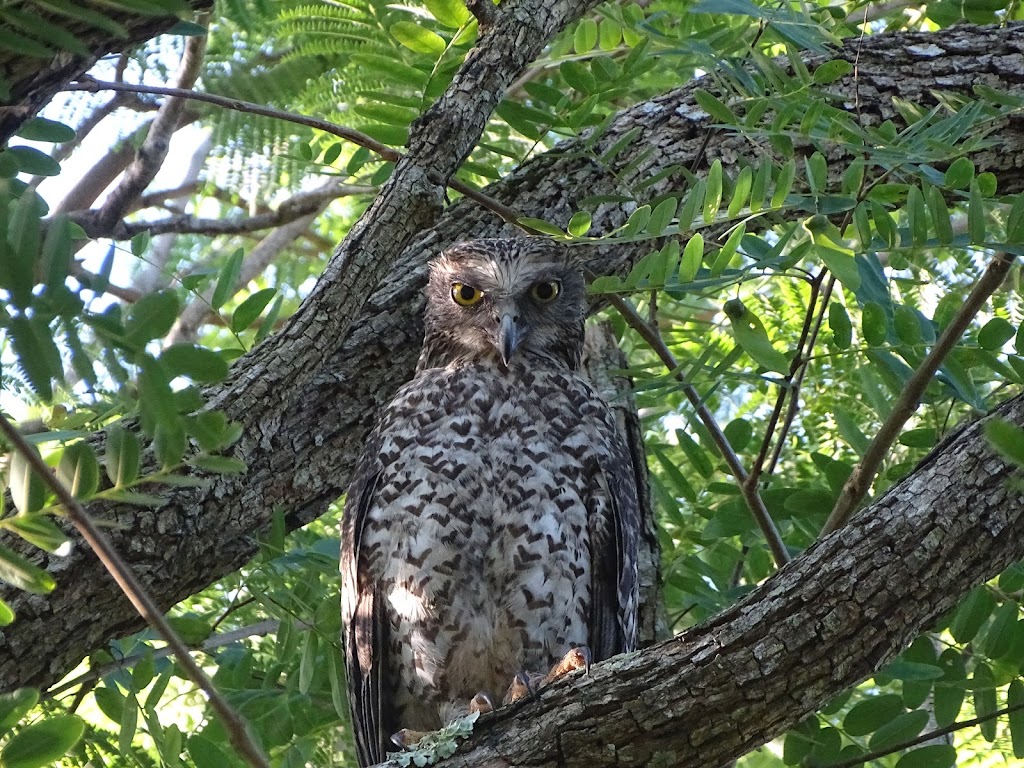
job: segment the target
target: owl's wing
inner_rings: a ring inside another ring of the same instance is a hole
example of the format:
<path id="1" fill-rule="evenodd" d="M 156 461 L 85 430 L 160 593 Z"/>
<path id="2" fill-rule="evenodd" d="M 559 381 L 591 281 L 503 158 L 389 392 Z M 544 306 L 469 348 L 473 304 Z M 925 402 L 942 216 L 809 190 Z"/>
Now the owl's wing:
<path id="1" fill-rule="evenodd" d="M 605 507 L 602 514 L 593 515 L 591 559 L 592 584 L 589 643 L 595 661 L 603 660 L 619 653 L 635 650 L 637 643 L 639 589 L 636 556 L 641 515 L 637 489 L 639 478 L 629 453 L 620 437 L 616 433 L 609 455 L 599 462 L 597 478 L 599 505 Z"/>
<path id="2" fill-rule="evenodd" d="M 364 525 L 375 496 L 379 476 L 376 471 L 360 462 L 354 475 L 356 479 L 349 491 L 343 515 L 343 531 L 340 561 L 343 624 L 347 679 L 353 732 L 357 748 L 360 765 L 367 766 L 382 762 L 385 757 L 382 723 L 391 719 L 385 711 L 386 707 L 382 677 L 386 666 L 387 622 L 379 587 L 368 581 L 361 568 L 360 547 Z"/>

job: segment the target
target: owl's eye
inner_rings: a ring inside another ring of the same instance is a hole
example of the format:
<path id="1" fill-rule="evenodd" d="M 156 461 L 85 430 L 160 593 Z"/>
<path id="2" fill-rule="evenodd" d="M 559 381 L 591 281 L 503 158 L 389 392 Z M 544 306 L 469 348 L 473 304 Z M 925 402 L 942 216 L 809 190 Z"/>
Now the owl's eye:
<path id="1" fill-rule="evenodd" d="M 455 302 L 461 306 L 468 307 L 475 305 L 483 298 L 483 292 L 475 287 L 461 283 L 453 283 L 452 288 L 452 297 Z"/>
<path id="2" fill-rule="evenodd" d="M 531 296 L 540 303 L 549 303 L 555 300 L 560 293 L 561 285 L 559 281 L 555 280 L 538 282 L 531 287 Z"/>

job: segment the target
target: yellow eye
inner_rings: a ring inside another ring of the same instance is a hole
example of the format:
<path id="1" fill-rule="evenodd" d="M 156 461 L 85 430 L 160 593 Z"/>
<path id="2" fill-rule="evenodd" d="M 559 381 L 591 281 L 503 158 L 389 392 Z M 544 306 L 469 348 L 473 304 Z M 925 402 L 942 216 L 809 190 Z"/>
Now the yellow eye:
<path id="1" fill-rule="evenodd" d="M 561 285 L 559 281 L 555 280 L 538 282 L 531 287 L 531 296 L 537 301 L 541 303 L 549 303 L 555 300 L 560 293 Z"/>
<path id="2" fill-rule="evenodd" d="M 460 283 L 453 283 L 452 288 L 452 297 L 455 302 L 461 306 L 468 307 L 475 305 L 483 298 L 483 292 L 472 286 Z"/>

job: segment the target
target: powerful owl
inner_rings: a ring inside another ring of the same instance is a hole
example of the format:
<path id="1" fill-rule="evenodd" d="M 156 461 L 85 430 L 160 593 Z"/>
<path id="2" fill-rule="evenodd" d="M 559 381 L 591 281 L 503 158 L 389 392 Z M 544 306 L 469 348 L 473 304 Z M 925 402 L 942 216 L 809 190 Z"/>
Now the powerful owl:
<path id="1" fill-rule="evenodd" d="M 484 710 L 504 696 L 506 702 L 565 669 L 635 648 L 638 594 L 636 567 L 640 512 L 631 458 L 609 408 L 580 372 L 586 302 L 584 279 L 563 250 L 541 239 L 471 241 L 453 246 L 430 265 L 425 316 L 425 337 L 415 376 L 383 411 L 357 465 L 345 505 L 341 559 L 344 638 L 352 719 L 361 765 L 382 761 L 396 731 L 434 731 L 475 706 Z"/>

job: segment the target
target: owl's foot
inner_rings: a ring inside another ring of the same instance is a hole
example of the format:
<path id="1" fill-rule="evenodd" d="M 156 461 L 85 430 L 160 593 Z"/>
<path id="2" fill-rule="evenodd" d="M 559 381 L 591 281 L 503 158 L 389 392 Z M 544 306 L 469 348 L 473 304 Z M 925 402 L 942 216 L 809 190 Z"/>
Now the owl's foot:
<path id="1" fill-rule="evenodd" d="M 420 731 L 409 729 L 402 729 L 390 736 L 392 743 L 402 749 L 411 748 L 430 732 Z"/>
<path id="2" fill-rule="evenodd" d="M 486 714 L 494 711 L 494 705 L 490 697 L 487 693 L 480 691 L 474 696 L 469 705 L 469 712 L 472 714 Z"/>
<path id="3" fill-rule="evenodd" d="M 590 649 L 586 646 L 578 646 L 573 648 L 558 662 L 552 668 L 542 681 L 544 685 L 559 679 L 572 672 L 583 668 L 589 673 L 592 657 Z"/>
<path id="4" fill-rule="evenodd" d="M 519 672 L 514 677 L 502 700 L 502 706 L 509 705 L 529 696 L 533 696 L 536 689 L 536 684 L 543 681 L 542 675 L 534 675 L 524 672 Z"/>

